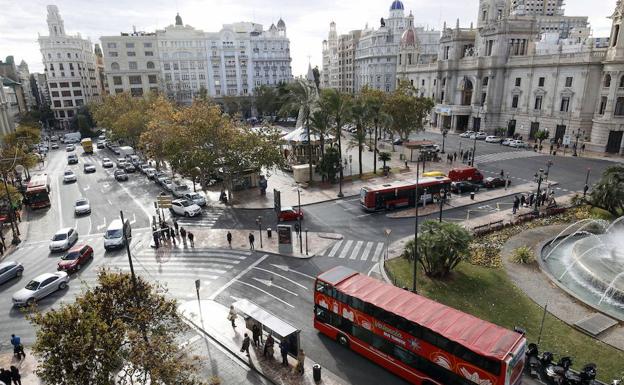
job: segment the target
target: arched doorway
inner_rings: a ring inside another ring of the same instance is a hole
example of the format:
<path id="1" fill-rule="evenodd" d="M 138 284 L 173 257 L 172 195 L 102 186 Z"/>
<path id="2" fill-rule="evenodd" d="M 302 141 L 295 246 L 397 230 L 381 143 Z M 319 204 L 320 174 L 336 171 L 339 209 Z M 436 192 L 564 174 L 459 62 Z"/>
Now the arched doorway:
<path id="1" fill-rule="evenodd" d="M 473 92 L 473 85 L 472 81 L 467 78 L 464 78 L 463 83 L 462 92 L 461 105 L 467 106 L 472 104 L 471 103 Z"/>

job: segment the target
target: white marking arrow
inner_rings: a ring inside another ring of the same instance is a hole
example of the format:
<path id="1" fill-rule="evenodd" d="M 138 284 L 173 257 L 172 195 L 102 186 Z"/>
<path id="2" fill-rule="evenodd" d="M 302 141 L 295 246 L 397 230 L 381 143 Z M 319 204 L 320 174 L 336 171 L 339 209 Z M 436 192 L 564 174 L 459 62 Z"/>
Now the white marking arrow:
<path id="1" fill-rule="evenodd" d="M 84 187 L 83 190 L 84 191 L 86 191 L 90 189 L 90 185 L 89 187 L 88 185 Z"/>
<path id="2" fill-rule="evenodd" d="M 133 216 L 131 221 L 130 222 L 131 225 L 135 223 L 136 223 L 136 213 L 133 213 Z"/>
<path id="3" fill-rule="evenodd" d="M 287 292 L 295 296 L 297 296 L 299 295 L 289 290 L 277 285 L 272 282 L 272 280 L 267 280 L 254 277 L 251 278 L 269 287 L 275 287 L 282 290 Z"/>
<path id="4" fill-rule="evenodd" d="M 312 276 L 308 275 L 304 273 L 299 272 L 295 270 L 290 269 L 289 266 L 285 265 L 271 264 L 273 266 L 281 270 L 288 272 L 290 271 L 291 272 L 302 275 L 303 276 L 312 280 L 315 280 L 316 278 Z"/>

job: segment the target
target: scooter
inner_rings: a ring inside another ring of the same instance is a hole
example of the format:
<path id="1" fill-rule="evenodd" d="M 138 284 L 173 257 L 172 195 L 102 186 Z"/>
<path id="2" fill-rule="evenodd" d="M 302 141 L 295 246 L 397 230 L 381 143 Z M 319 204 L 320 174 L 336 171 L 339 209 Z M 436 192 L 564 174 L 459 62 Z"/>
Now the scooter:
<path id="1" fill-rule="evenodd" d="M 530 343 L 526 352 L 526 360 L 528 364 L 527 366 L 529 374 L 534 378 L 541 379 L 541 375 L 542 367 L 539 355 L 538 346 L 534 343 Z"/>
<path id="2" fill-rule="evenodd" d="M 545 374 L 551 384 L 562 385 L 570 384 L 569 383 L 566 376 L 569 369 L 572 364 L 571 357 L 562 357 L 556 365 L 552 364 L 552 360 L 550 365 L 545 368 Z"/>

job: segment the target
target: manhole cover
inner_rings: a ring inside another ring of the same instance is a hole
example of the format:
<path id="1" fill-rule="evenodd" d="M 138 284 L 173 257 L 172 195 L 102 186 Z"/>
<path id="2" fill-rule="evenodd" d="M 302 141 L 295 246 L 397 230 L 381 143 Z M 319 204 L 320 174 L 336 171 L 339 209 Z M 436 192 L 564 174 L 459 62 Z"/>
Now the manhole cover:
<path id="1" fill-rule="evenodd" d="M 616 321 L 604 315 L 599 313 L 595 313 L 582 320 L 575 323 L 575 326 L 581 330 L 593 336 L 597 336 L 601 333 L 618 324 Z"/>

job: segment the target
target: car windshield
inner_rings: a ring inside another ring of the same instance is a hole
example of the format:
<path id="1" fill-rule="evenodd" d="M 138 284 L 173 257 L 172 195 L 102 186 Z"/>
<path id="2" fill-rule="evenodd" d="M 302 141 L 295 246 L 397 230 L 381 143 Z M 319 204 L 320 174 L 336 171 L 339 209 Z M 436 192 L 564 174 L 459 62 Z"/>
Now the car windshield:
<path id="1" fill-rule="evenodd" d="M 93 165 L 88 163 L 84 165 L 85 168 L 92 167 L 92 166 Z"/>
<path id="2" fill-rule="evenodd" d="M 68 176 L 73 174 L 73 172 L 71 171 L 65 171 L 65 175 Z"/>
<path id="3" fill-rule="evenodd" d="M 192 193 L 187 195 L 189 199 L 195 200 L 200 199 L 201 199 L 201 195 L 200 195 L 197 193 Z"/>
<path id="4" fill-rule="evenodd" d="M 108 239 L 114 238 L 118 238 L 122 237 L 122 230 L 120 229 L 117 229 L 113 230 L 108 230 L 105 235 L 105 238 Z"/>
<path id="5" fill-rule="evenodd" d="M 76 251 L 77 252 L 70 252 L 63 256 L 62 259 L 63 260 L 75 260 L 79 258 L 80 253 Z"/>
<path id="6" fill-rule="evenodd" d="M 175 187 L 176 191 L 187 191 L 189 189 L 188 186 L 184 185 L 178 185 Z"/>
<path id="7" fill-rule="evenodd" d="M 31 280 L 25 287 L 26 289 L 31 290 L 36 290 L 39 286 L 40 284 L 41 283 L 35 280 Z"/>
<path id="8" fill-rule="evenodd" d="M 76 206 L 84 206 L 88 204 L 88 201 L 86 199 L 82 199 L 77 201 L 76 202 Z"/>
<path id="9" fill-rule="evenodd" d="M 59 234 L 55 234 L 52 240 L 55 241 L 59 241 L 67 239 L 67 234 L 65 233 L 57 233 Z"/>

